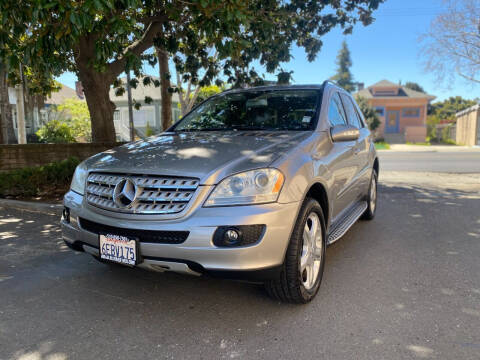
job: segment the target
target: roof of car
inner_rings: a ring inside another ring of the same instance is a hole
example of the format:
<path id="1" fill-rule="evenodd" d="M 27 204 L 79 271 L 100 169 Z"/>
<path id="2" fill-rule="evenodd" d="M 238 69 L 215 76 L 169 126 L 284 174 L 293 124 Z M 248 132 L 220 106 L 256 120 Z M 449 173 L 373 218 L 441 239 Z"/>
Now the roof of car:
<path id="1" fill-rule="evenodd" d="M 227 90 L 223 93 L 241 92 L 248 91 L 260 91 L 283 90 L 320 90 L 324 88 L 324 84 L 317 84 L 295 85 L 273 85 L 261 86 L 245 88 L 239 88 L 235 89 Z"/>

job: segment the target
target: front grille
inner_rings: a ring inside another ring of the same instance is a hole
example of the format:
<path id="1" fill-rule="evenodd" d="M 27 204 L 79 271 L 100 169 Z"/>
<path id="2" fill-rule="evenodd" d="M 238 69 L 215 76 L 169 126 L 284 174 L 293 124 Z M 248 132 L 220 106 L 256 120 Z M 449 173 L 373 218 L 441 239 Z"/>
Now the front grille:
<path id="1" fill-rule="evenodd" d="M 141 243 L 154 243 L 177 244 L 183 243 L 187 238 L 189 234 L 189 231 L 164 231 L 144 230 L 121 228 L 97 223 L 83 218 L 79 218 L 79 222 L 82 229 L 97 234 L 107 234 L 118 235 L 133 238 L 138 238 Z"/>
<path id="2" fill-rule="evenodd" d="M 181 212 L 188 205 L 199 185 L 199 179 L 193 178 L 135 175 L 128 175 L 101 173 L 90 173 L 87 179 L 86 190 L 86 198 L 89 204 L 101 208 L 108 210 L 127 213 L 144 214 L 169 214 Z M 135 200 L 127 206 L 119 206 L 114 200 L 114 190 L 116 185 L 125 179 L 133 180 L 137 188 Z"/>

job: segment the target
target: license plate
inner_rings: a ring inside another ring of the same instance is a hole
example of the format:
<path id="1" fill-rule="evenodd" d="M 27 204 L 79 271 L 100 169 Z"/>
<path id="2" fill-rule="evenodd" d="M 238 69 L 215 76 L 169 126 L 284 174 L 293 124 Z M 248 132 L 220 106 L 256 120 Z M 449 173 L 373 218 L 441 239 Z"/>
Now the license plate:
<path id="1" fill-rule="evenodd" d="M 115 262 L 126 265 L 130 265 L 132 266 L 136 264 L 138 259 L 137 242 L 136 240 L 124 236 L 109 234 L 101 234 L 99 238 L 100 258 L 106 260 Z"/>

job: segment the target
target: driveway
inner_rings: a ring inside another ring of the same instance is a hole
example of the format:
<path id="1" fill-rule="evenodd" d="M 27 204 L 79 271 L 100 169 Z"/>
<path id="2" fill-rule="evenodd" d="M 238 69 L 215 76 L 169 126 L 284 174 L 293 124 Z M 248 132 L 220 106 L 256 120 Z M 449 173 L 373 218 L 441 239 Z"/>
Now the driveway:
<path id="1" fill-rule="evenodd" d="M 457 189 L 424 180 L 415 182 L 416 176 L 403 179 L 382 173 L 378 213 L 374 221 L 357 223 L 341 240 L 328 248 L 324 280 L 318 296 L 312 303 L 304 306 L 282 304 L 269 299 L 259 285 L 206 278 L 196 278 L 172 274 L 160 274 L 107 266 L 96 261 L 87 255 L 70 251 L 62 244 L 57 216 L 0 208 L 0 359 L 137 359 L 141 358 L 170 359 L 224 359 L 239 358 L 282 359 L 480 359 L 480 186 L 473 181 L 469 186 Z"/>

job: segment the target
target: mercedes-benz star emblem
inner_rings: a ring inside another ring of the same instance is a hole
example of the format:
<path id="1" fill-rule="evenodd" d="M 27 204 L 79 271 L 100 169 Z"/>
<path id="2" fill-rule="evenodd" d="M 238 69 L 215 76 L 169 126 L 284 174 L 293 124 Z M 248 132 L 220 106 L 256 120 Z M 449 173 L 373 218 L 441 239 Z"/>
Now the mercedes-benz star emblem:
<path id="1" fill-rule="evenodd" d="M 135 201 L 137 193 L 137 187 L 133 180 L 128 178 L 124 178 L 117 183 L 114 189 L 113 199 L 117 206 L 124 208 L 129 207 Z"/>

